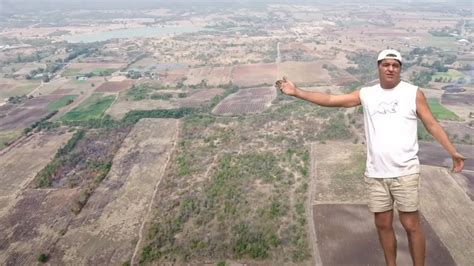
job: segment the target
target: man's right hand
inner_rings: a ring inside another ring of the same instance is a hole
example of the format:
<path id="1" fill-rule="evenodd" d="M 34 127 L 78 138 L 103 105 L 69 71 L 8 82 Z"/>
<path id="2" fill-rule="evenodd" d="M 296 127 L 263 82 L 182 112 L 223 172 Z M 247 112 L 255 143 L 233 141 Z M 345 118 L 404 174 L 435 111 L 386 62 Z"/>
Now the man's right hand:
<path id="1" fill-rule="evenodd" d="M 285 77 L 283 77 L 282 80 L 277 80 L 275 83 L 275 87 L 281 90 L 282 93 L 292 96 L 295 96 L 297 88 L 296 87 L 292 82 Z"/>

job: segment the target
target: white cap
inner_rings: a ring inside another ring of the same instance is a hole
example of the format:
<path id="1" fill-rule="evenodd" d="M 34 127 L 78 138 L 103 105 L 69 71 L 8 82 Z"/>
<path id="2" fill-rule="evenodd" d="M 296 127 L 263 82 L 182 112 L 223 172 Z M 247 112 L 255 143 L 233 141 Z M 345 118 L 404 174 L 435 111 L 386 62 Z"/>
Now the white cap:
<path id="1" fill-rule="evenodd" d="M 402 59 L 401 55 L 398 51 L 391 49 L 387 49 L 382 51 L 381 51 L 378 56 L 377 61 L 378 63 L 380 60 L 387 59 L 393 59 L 397 60 L 401 63 L 402 63 Z"/>

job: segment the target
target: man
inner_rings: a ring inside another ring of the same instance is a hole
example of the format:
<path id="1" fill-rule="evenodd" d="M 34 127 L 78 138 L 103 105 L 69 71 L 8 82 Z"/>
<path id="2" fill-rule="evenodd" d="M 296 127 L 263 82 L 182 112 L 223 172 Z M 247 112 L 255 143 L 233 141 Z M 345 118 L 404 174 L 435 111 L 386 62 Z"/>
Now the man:
<path id="1" fill-rule="evenodd" d="M 392 225 L 393 219 L 393 205 L 398 209 L 400 220 L 408 236 L 410 253 L 413 261 L 413 265 L 424 265 L 425 249 L 425 238 L 420 224 L 419 207 L 420 166 L 417 154 L 418 150 L 417 133 L 417 118 L 420 118 L 427 130 L 447 151 L 452 156 L 454 172 L 460 172 L 464 165 L 465 157 L 458 153 L 443 129 L 433 116 L 422 91 L 415 86 L 400 80 L 400 74 L 402 63 L 402 58 L 399 51 L 388 49 L 380 52 L 377 59 L 379 79 L 379 84 L 371 87 L 365 87 L 348 94 L 340 95 L 334 95 L 318 92 L 310 92 L 299 89 L 291 81 L 284 78 L 276 82 L 276 86 L 285 94 L 303 99 L 322 106 L 333 107 L 354 107 L 362 104 L 364 111 L 364 118 L 367 149 L 367 158 L 365 178 L 369 201 L 368 206 L 374 217 L 376 227 L 387 265 L 391 266 L 396 264 L 397 243 Z"/>

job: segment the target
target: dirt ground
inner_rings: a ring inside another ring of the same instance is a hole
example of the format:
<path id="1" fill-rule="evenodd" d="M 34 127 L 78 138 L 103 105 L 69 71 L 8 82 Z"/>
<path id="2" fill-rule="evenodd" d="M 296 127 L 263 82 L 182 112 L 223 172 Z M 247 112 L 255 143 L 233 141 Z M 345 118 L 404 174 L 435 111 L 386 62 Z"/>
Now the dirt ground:
<path id="1" fill-rule="evenodd" d="M 133 85 L 134 81 L 132 80 L 128 80 L 124 81 L 116 81 L 118 82 L 111 81 L 105 82 L 95 89 L 95 92 L 118 92 L 129 89 Z"/>
<path id="2" fill-rule="evenodd" d="M 266 109 L 271 106 L 271 103 L 276 96 L 276 90 L 272 87 L 266 87 L 262 88 L 241 89 L 236 93 L 230 95 L 223 100 L 214 108 L 213 113 L 221 115 L 234 115 L 256 113 L 262 112 Z"/>
<path id="3" fill-rule="evenodd" d="M 54 135 L 35 135 L 24 143 L 1 155 L 0 167 L 8 171 L 0 171 L 0 179 L 4 185 L 0 189 L 0 264 L 13 265 L 31 265 L 37 263 L 37 256 L 42 253 L 50 255 L 50 263 L 54 265 L 71 264 L 83 264 L 100 265 L 105 263 L 120 264 L 132 258 L 136 245 L 140 243 L 142 235 L 142 225 L 150 210 L 149 204 L 153 198 L 174 146 L 178 130 L 178 120 L 152 119 L 142 119 L 129 134 L 114 158 L 112 167 L 108 175 L 95 191 L 79 215 L 75 215 L 71 210 L 74 201 L 80 194 L 80 189 L 30 189 L 25 187 L 55 153 L 61 143 L 66 141 L 72 134 Z M 45 155 L 32 161 L 29 167 L 24 167 L 24 162 L 18 158 L 33 158 L 33 152 Z"/>
<path id="4" fill-rule="evenodd" d="M 36 174 L 40 170 L 44 167 L 55 154 L 58 148 L 66 142 L 72 135 L 72 133 L 45 133 L 41 132 L 24 139 L 1 151 L 0 156 L 0 178 L 2 185 L 0 188 L 0 197 L 9 196 L 13 195 L 27 185 Z M 37 154 L 41 154 L 41 156 L 36 156 Z"/>
<path id="5" fill-rule="evenodd" d="M 132 258 L 136 245 L 140 244 L 142 233 L 141 225 L 147 217 L 149 210 L 149 204 L 153 198 L 174 146 L 178 130 L 178 120 L 168 119 L 142 119 L 132 130 L 125 140 L 113 161 L 112 168 L 106 178 L 100 185 L 81 212 L 71 223 L 67 231 L 57 243 L 51 258 L 51 264 L 90 264 L 97 265 L 106 263 L 120 264 Z"/>
<path id="6" fill-rule="evenodd" d="M 283 76 L 287 76 L 291 80 L 302 85 L 317 84 L 323 85 L 327 85 L 331 81 L 331 77 L 328 73 L 327 70 L 322 68 L 323 63 L 319 62 L 284 62 L 279 64 L 278 65 L 278 72 L 277 76 L 280 78 Z"/>
<path id="7" fill-rule="evenodd" d="M 261 84 L 274 84 L 278 75 L 277 68 L 277 64 L 252 64 L 250 65 L 242 65 L 235 67 L 232 72 L 232 79 L 235 84 L 246 87 L 253 86 Z"/>
<path id="8" fill-rule="evenodd" d="M 7 116 L 0 119 L 0 131 L 13 129 L 24 128 L 46 116 L 50 112 L 46 110 L 41 108 L 23 108 L 19 107 L 10 111 Z"/>

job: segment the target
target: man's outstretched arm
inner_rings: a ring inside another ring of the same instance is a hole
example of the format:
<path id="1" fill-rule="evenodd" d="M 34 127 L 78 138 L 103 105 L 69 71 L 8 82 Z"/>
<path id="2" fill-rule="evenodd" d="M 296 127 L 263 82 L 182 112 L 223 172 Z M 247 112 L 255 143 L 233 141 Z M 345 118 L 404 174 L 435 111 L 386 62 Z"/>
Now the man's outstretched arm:
<path id="1" fill-rule="evenodd" d="M 284 79 L 276 81 L 275 86 L 281 90 L 285 94 L 296 97 L 301 99 L 306 100 L 319 105 L 329 107 L 352 107 L 360 105 L 359 90 L 353 92 L 348 94 L 339 95 L 335 95 L 319 92 L 315 92 L 305 91 L 298 88 L 289 80 L 284 77 L 282 78 Z"/>
<path id="2" fill-rule="evenodd" d="M 416 99 L 416 108 L 419 119 L 420 118 L 428 132 L 445 148 L 452 158 L 453 162 L 453 171 L 458 172 L 462 171 L 464 164 L 465 157 L 456 151 L 456 149 L 449 139 L 446 133 L 439 123 L 436 120 L 432 114 L 426 101 L 426 99 L 422 91 L 418 88 Z"/>

